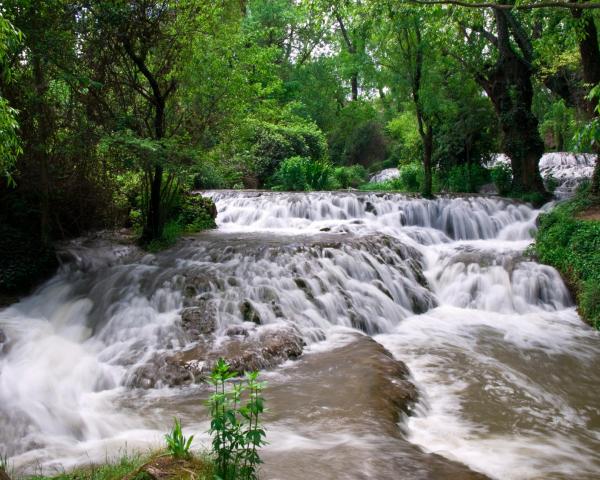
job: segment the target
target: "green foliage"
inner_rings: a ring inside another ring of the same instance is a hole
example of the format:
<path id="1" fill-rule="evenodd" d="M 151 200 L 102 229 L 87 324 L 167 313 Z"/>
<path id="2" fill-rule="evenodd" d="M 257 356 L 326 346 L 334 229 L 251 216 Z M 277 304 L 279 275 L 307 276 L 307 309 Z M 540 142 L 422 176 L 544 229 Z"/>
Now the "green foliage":
<path id="1" fill-rule="evenodd" d="M 490 176 L 492 181 L 496 187 L 500 195 L 507 195 L 511 191 L 512 183 L 512 170 L 509 164 L 500 163 L 490 169 Z"/>
<path id="2" fill-rule="evenodd" d="M 190 449 L 194 436 L 192 435 L 187 439 L 183 434 L 180 420 L 175 417 L 173 427 L 170 433 L 165 435 L 165 439 L 168 453 L 177 458 L 190 458 Z"/>
<path id="3" fill-rule="evenodd" d="M 266 443 L 265 439 L 266 434 L 260 422 L 260 418 L 264 411 L 264 400 L 261 393 L 266 383 L 258 381 L 258 372 L 245 373 L 245 381 L 229 385 L 230 381 L 237 375 L 223 359 L 219 359 L 212 372 L 209 381 L 215 390 L 208 402 L 211 413 L 211 423 L 210 430 L 217 477 L 223 480 L 254 480 L 258 478 L 257 470 L 261 460 L 257 450 Z"/>
<path id="4" fill-rule="evenodd" d="M 418 192 L 422 190 L 424 176 L 423 167 L 421 163 L 415 162 L 403 165 L 399 169 L 400 173 L 398 180 L 399 190 L 410 192 Z"/>
<path id="5" fill-rule="evenodd" d="M 422 157 L 422 142 L 418 130 L 417 120 L 414 113 L 410 111 L 404 111 L 387 123 L 386 130 L 388 134 L 394 142 L 392 148 L 391 156 L 396 164 L 404 164 L 414 162 Z"/>
<path id="6" fill-rule="evenodd" d="M 490 180 L 490 172 L 479 164 L 463 164 L 459 165 L 453 166 L 447 174 L 443 183 L 442 184 L 442 188 L 452 192 L 477 192 L 481 186 Z"/>
<path id="7" fill-rule="evenodd" d="M 212 228 L 216 228 L 215 218 L 217 213 L 216 208 L 212 199 L 198 195 L 182 195 L 177 198 L 177 204 L 173 207 L 171 219 L 165 224 L 161 237 L 153 240 L 146 245 L 146 249 L 151 252 L 156 252 L 167 248 L 175 244 L 179 237 L 185 234 L 192 233 Z M 131 213 L 138 212 L 134 209 Z"/>
<path id="8" fill-rule="evenodd" d="M 366 167 L 382 161 L 387 157 L 388 147 L 388 140 L 385 134 L 383 122 L 379 114 L 371 103 L 360 101 L 350 103 L 339 112 L 338 120 L 334 129 L 330 132 L 329 139 L 330 156 L 334 164 L 343 165 L 361 164 Z"/>
<path id="9" fill-rule="evenodd" d="M 354 165 L 346 167 L 338 167 L 334 168 L 333 173 L 334 181 L 336 188 L 340 188 L 344 189 L 351 188 L 357 188 L 364 183 L 367 177 L 366 169 L 361 165 Z"/>
<path id="10" fill-rule="evenodd" d="M 581 315 L 592 325 L 600 329 L 599 287 L 600 283 L 600 220 L 580 220 L 575 216 L 590 205 L 589 186 L 580 190 L 575 199 L 561 204 L 548 213 L 540 215 L 539 228 L 536 238 L 535 250 L 540 260 L 558 269 L 567 279 L 570 284 L 575 288 Z"/>
<path id="11" fill-rule="evenodd" d="M 564 100 L 560 99 L 550 105 L 540 125 L 540 132 L 546 143 L 551 148 L 557 151 L 572 150 L 573 148 L 572 141 L 576 128 L 575 116 L 574 109 L 567 107 Z"/>
<path id="12" fill-rule="evenodd" d="M 334 170 L 330 163 L 324 160 L 314 160 L 304 157 L 295 156 L 287 159 L 282 162 L 273 178 L 275 185 L 273 188 L 277 190 L 298 191 L 322 190 L 331 189 L 334 185 Z"/>
<path id="13" fill-rule="evenodd" d="M 324 135 L 316 125 L 304 122 L 282 125 L 265 122 L 252 122 L 249 137 L 245 142 L 248 146 L 248 161 L 258 180 L 259 185 L 266 183 L 274 174 L 283 160 L 293 157 L 305 157 L 317 162 L 327 158 L 327 147 Z"/>

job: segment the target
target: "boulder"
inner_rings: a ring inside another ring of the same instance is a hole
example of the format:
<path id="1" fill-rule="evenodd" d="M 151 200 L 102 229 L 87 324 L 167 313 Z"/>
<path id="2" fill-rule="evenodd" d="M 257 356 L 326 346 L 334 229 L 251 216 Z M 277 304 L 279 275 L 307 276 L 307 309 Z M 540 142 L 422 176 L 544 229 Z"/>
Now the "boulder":
<path id="1" fill-rule="evenodd" d="M 198 306 L 185 308 L 181 311 L 182 326 L 185 332 L 194 338 L 203 335 L 211 334 L 215 331 L 217 323 L 217 308 L 215 302 L 211 300 L 202 300 L 198 302 Z"/>
<path id="2" fill-rule="evenodd" d="M 254 323 L 258 325 L 262 324 L 261 318 L 259 314 L 252 303 L 252 302 L 246 299 L 240 304 L 239 309 L 243 319 L 245 321 Z"/>
<path id="3" fill-rule="evenodd" d="M 200 382 L 208 376 L 219 358 L 223 358 L 231 365 L 231 369 L 240 374 L 244 372 L 269 368 L 282 363 L 289 359 L 296 359 L 301 355 L 305 344 L 299 332 L 295 327 L 284 325 L 271 325 L 254 330 L 240 326 L 230 327 L 231 336 L 222 339 L 217 346 L 208 340 L 200 341 L 191 348 L 173 353 L 158 355 L 150 361 L 138 368 L 128 381 L 128 385 L 137 388 L 152 388 L 166 386 L 172 387 Z"/>

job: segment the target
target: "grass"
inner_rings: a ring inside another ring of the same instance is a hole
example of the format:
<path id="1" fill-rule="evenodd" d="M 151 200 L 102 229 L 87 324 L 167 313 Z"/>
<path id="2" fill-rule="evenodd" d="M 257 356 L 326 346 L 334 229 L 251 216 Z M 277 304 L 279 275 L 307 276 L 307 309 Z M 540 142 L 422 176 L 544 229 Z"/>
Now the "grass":
<path id="1" fill-rule="evenodd" d="M 155 452 L 147 455 L 137 454 L 126 454 L 114 461 L 108 461 L 103 464 L 85 466 L 72 471 L 50 476 L 33 476 L 25 477 L 21 480 L 151 480 L 156 478 L 178 480 L 208 480 L 213 478 L 213 469 L 211 460 L 206 455 L 191 455 L 188 459 L 176 458 L 163 452 Z"/>
<path id="2" fill-rule="evenodd" d="M 560 204 L 550 212 L 540 216 L 538 232 L 536 236 L 535 251 L 540 261 L 556 268 L 563 276 L 576 297 L 580 315 L 596 329 L 600 329 L 600 220 L 579 218 L 585 212 L 598 204 L 598 200 L 591 197 L 588 186 L 583 186 L 572 200 Z"/>

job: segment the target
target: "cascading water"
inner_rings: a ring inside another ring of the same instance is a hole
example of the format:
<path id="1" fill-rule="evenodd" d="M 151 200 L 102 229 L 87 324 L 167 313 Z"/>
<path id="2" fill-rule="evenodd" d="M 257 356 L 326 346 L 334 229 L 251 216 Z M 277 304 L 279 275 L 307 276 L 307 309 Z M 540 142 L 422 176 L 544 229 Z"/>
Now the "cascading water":
<path id="1" fill-rule="evenodd" d="M 232 347 L 232 341 L 261 346 L 283 331 L 300 337 L 307 345 L 301 358 L 264 373 L 270 383 L 267 398 L 272 411 L 266 419 L 271 445 L 265 448 L 264 478 L 465 478 L 456 465 L 422 453 L 415 445 L 498 479 L 598 479 L 600 452 L 599 336 L 579 320 L 568 293 L 557 272 L 524 256 L 538 212 L 524 205 L 496 198 L 475 197 L 428 200 L 392 194 L 326 193 L 210 192 L 218 207 L 219 230 L 184 239 L 175 249 L 149 256 L 132 248 L 90 239 L 69 246 L 63 254 L 68 260 L 61 272 L 29 298 L 0 312 L 0 328 L 7 338 L 0 349 L 0 442 L 18 469 L 54 468 L 103 458 L 125 448 L 143 448 L 159 444 L 174 415 L 183 417 L 184 428 L 206 442 L 205 386 L 194 384 L 173 365 L 179 359 Z M 414 413 L 392 428 L 384 427 L 385 400 L 396 381 L 382 382 L 375 366 L 386 362 L 374 343 L 358 341 L 354 331 L 369 335 L 408 365 L 420 396 Z M 190 335 L 181 322 L 181 309 L 197 308 L 214 322 L 212 335 Z M 255 348 L 258 366 L 270 365 L 264 348 Z M 203 361 L 184 364 L 198 374 Z"/>

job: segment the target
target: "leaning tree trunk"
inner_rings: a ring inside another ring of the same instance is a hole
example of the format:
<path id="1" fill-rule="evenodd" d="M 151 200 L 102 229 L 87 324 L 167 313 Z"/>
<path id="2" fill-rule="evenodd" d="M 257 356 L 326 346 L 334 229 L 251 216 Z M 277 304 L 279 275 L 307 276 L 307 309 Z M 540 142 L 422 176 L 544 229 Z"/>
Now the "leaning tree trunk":
<path id="1" fill-rule="evenodd" d="M 533 91 L 530 68 L 526 63 L 516 56 L 510 56 L 498 62 L 493 71 L 488 77 L 486 90 L 494 105 L 502 133 L 502 151 L 510 157 L 513 173 L 513 192 L 520 193 L 537 192 L 547 195 L 539 170 L 538 163 L 544 152 L 544 145 L 538 130 L 538 121 L 531 109 L 532 105 Z"/>

